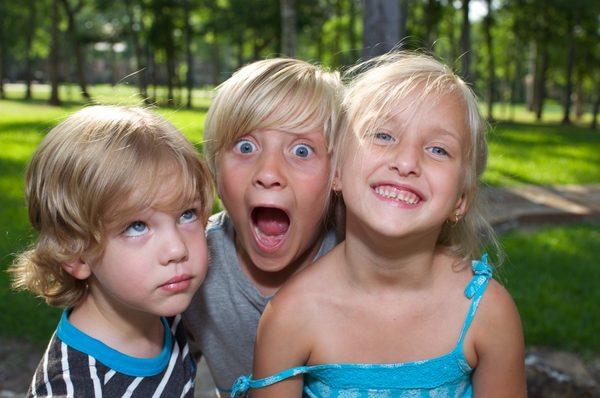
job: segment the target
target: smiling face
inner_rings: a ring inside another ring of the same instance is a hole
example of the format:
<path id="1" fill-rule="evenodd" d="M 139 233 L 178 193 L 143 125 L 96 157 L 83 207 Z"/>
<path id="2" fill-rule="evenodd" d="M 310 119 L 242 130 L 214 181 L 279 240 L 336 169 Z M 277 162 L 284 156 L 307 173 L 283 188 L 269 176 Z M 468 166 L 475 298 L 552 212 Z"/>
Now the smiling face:
<path id="1" fill-rule="evenodd" d="M 361 144 L 354 136 L 347 145 L 337 181 L 342 191 L 347 210 L 347 224 L 350 229 L 354 224 L 364 227 L 372 234 L 390 237 L 399 237 L 411 233 L 430 238 L 435 242 L 445 221 L 454 219 L 456 213 L 464 214 L 467 204 L 463 194 L 467 148 L 469 144 L 469 137 L 465 106 L 459 96 L 450 94 L 439 96 L 431 94 L 421 101 L 416 93 L 411 93 L 399 102 L 395 108 L 401 110 L 368 135 Z"/>
<path id="2" fill-rule="evenodd" d="M 185 310 L 193 295 L 204 279 L 207 269 L 207 250 L 204 232 L 204 218 L 202 214 L 203 209 L 198 201 L 176 210 L 165 210 L 173 205 L 161 206 L 165 203 L 170 203 L 164 193 L 154 205 L 131 214 L 124 220 L 110 224 L 107 231 L 105 245 L 101 255 L 80 265 L 78 277 L 83 280 L 87 271 L 89 289 L 85 299 L 92 302 L 106 313 L 117 313 L 125 319 L 130 315 L 142 313 L 163 316 L 173 316 Z"/>
<path id="3" fill-rule="evenodd" d="M 294 262 L 301 261 L 300 266 L 312 260 L 312 255 L 316 250 L 329 195 L 330 177 L 330 160 L 323 132 L 319 130 L 298 133 L 284 132 L 276 130 L 257 130 L 241 137 L 217 156 L 217 187 L 219 195 L 235 226 L 238 254 L 243 267 L 268 272 L 281 271 Z"/>

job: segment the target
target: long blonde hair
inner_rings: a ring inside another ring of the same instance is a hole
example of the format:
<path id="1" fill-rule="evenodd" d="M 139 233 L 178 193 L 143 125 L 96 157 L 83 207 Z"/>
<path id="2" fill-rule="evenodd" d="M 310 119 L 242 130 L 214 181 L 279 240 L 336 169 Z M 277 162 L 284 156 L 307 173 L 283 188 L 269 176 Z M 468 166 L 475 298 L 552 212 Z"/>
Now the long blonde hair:
<path id="1" fill-rule="evenodd" d="M 415 101 L 408 106 L 416 110 L 421 102 L 429 99 L 433 96 L 454 95 L 458 101 L 463 101 L 466 111 L 466 121 L 469 128 L 469 139 L 466 155 L 467 161 L 463 191 L 469 207 L 463 217 L 455 224 L 445 223 L 438 238 L 438 245 L 445 246 L 462 259 L 469 259 L 478 256 L 485 243 L 501 257 L 502 253 L 493 229 L 485 217 L 483 200 L 479 192 L 480 178 L 486 167 L 488 153 L 485 133 L 487 125 L 479 110 L 476 96 L 466 83 L 447 66 L 430 56 L 414 52 L 393 52 L 378 57 L 356 66 L 347 72 L 349 83 L 343 102 L 345 118 L 336 148 L 340 151 L 345 150 L 348 139 L 356 139 L 360 142 L 380 126 L 382 121 L 394 114 L 398 102 L 410 94 Z M 341 157 L 338 153 L 337 158 L 338 168 Z"/>

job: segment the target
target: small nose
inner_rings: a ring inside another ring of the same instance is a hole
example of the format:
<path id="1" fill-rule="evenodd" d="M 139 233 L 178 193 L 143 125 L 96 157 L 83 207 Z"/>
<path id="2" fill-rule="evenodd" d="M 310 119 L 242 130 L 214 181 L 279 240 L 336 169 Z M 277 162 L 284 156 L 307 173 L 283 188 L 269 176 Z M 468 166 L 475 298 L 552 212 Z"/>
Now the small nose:
<path id="1" fill-rule="evenodd" d="M 175 225 L 172 230 L 165 232 L 161 239 L 161 241 L 159 257 L 161 265 L 168 265 L 172 263 L 177 263 L 188 260 L 188 249 L 181 233 Z"/>
<path id="2" fill-rule="evenodd" d="M 262 155 L 258 162 L 256 171 L 253 177 L 253 184 L 266 189 L 281 188 L 285 187 L 287 185 L 284 171 L 285 165 L 285 159 L 284 159 L 274 151 L 269 152 L 265 151 Z"/>
<path id="3" fill-rule="evenodd" d="M 421 172 L 420 164 L 421 160 L 420 158 L 421 152 L 417 146 L 408 144 L 404 144 L 400 143 L 397 150 L 391 151 L 390 156 L 390 169 L 397 172 L 401 176 L 419 176 Z"/>

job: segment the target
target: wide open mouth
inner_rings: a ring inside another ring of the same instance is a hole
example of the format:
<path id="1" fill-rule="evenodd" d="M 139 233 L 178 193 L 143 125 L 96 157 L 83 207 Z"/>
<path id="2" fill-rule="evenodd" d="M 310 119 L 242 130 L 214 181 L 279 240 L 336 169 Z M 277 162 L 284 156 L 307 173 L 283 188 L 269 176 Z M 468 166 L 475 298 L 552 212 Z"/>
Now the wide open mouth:
<path id="1" fill-rule="evenodd" d="M 254 228 L 256 238 L 260 246 L 266 249 L 276 249 L 282 244 L 290 227 L 290 219 L 285 211 L 277 208 L 269 207 L 257 207 L 252 210 L 251 217 Z"/>

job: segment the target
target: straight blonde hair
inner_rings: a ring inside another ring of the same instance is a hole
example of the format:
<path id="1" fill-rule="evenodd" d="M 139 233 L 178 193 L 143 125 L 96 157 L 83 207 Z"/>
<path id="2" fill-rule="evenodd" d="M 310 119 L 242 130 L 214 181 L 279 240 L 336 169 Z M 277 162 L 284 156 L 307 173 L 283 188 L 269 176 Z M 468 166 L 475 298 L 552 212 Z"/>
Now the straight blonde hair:
<path id="1" fill-rule="evenodd" d="M 207 114 L 203 135 L 205 143 L 204 147 L 209 167 L 214 177 L 218 172 L 215 160 L 221 150 L 231 145 L 242 136 L 258 129 L 272 129 L 289 132 L 301 132 L 317 129 L 322 130 L 327 142 L 327 150 L 331 152 L 337 131 L 336 122 L 343 88 L 339 74 L 335 72 L 330 72 L 304 61 L 294 59 L 275 58 L 252 63 L 240 69 L 216 89 L 216 94 Z"/>

